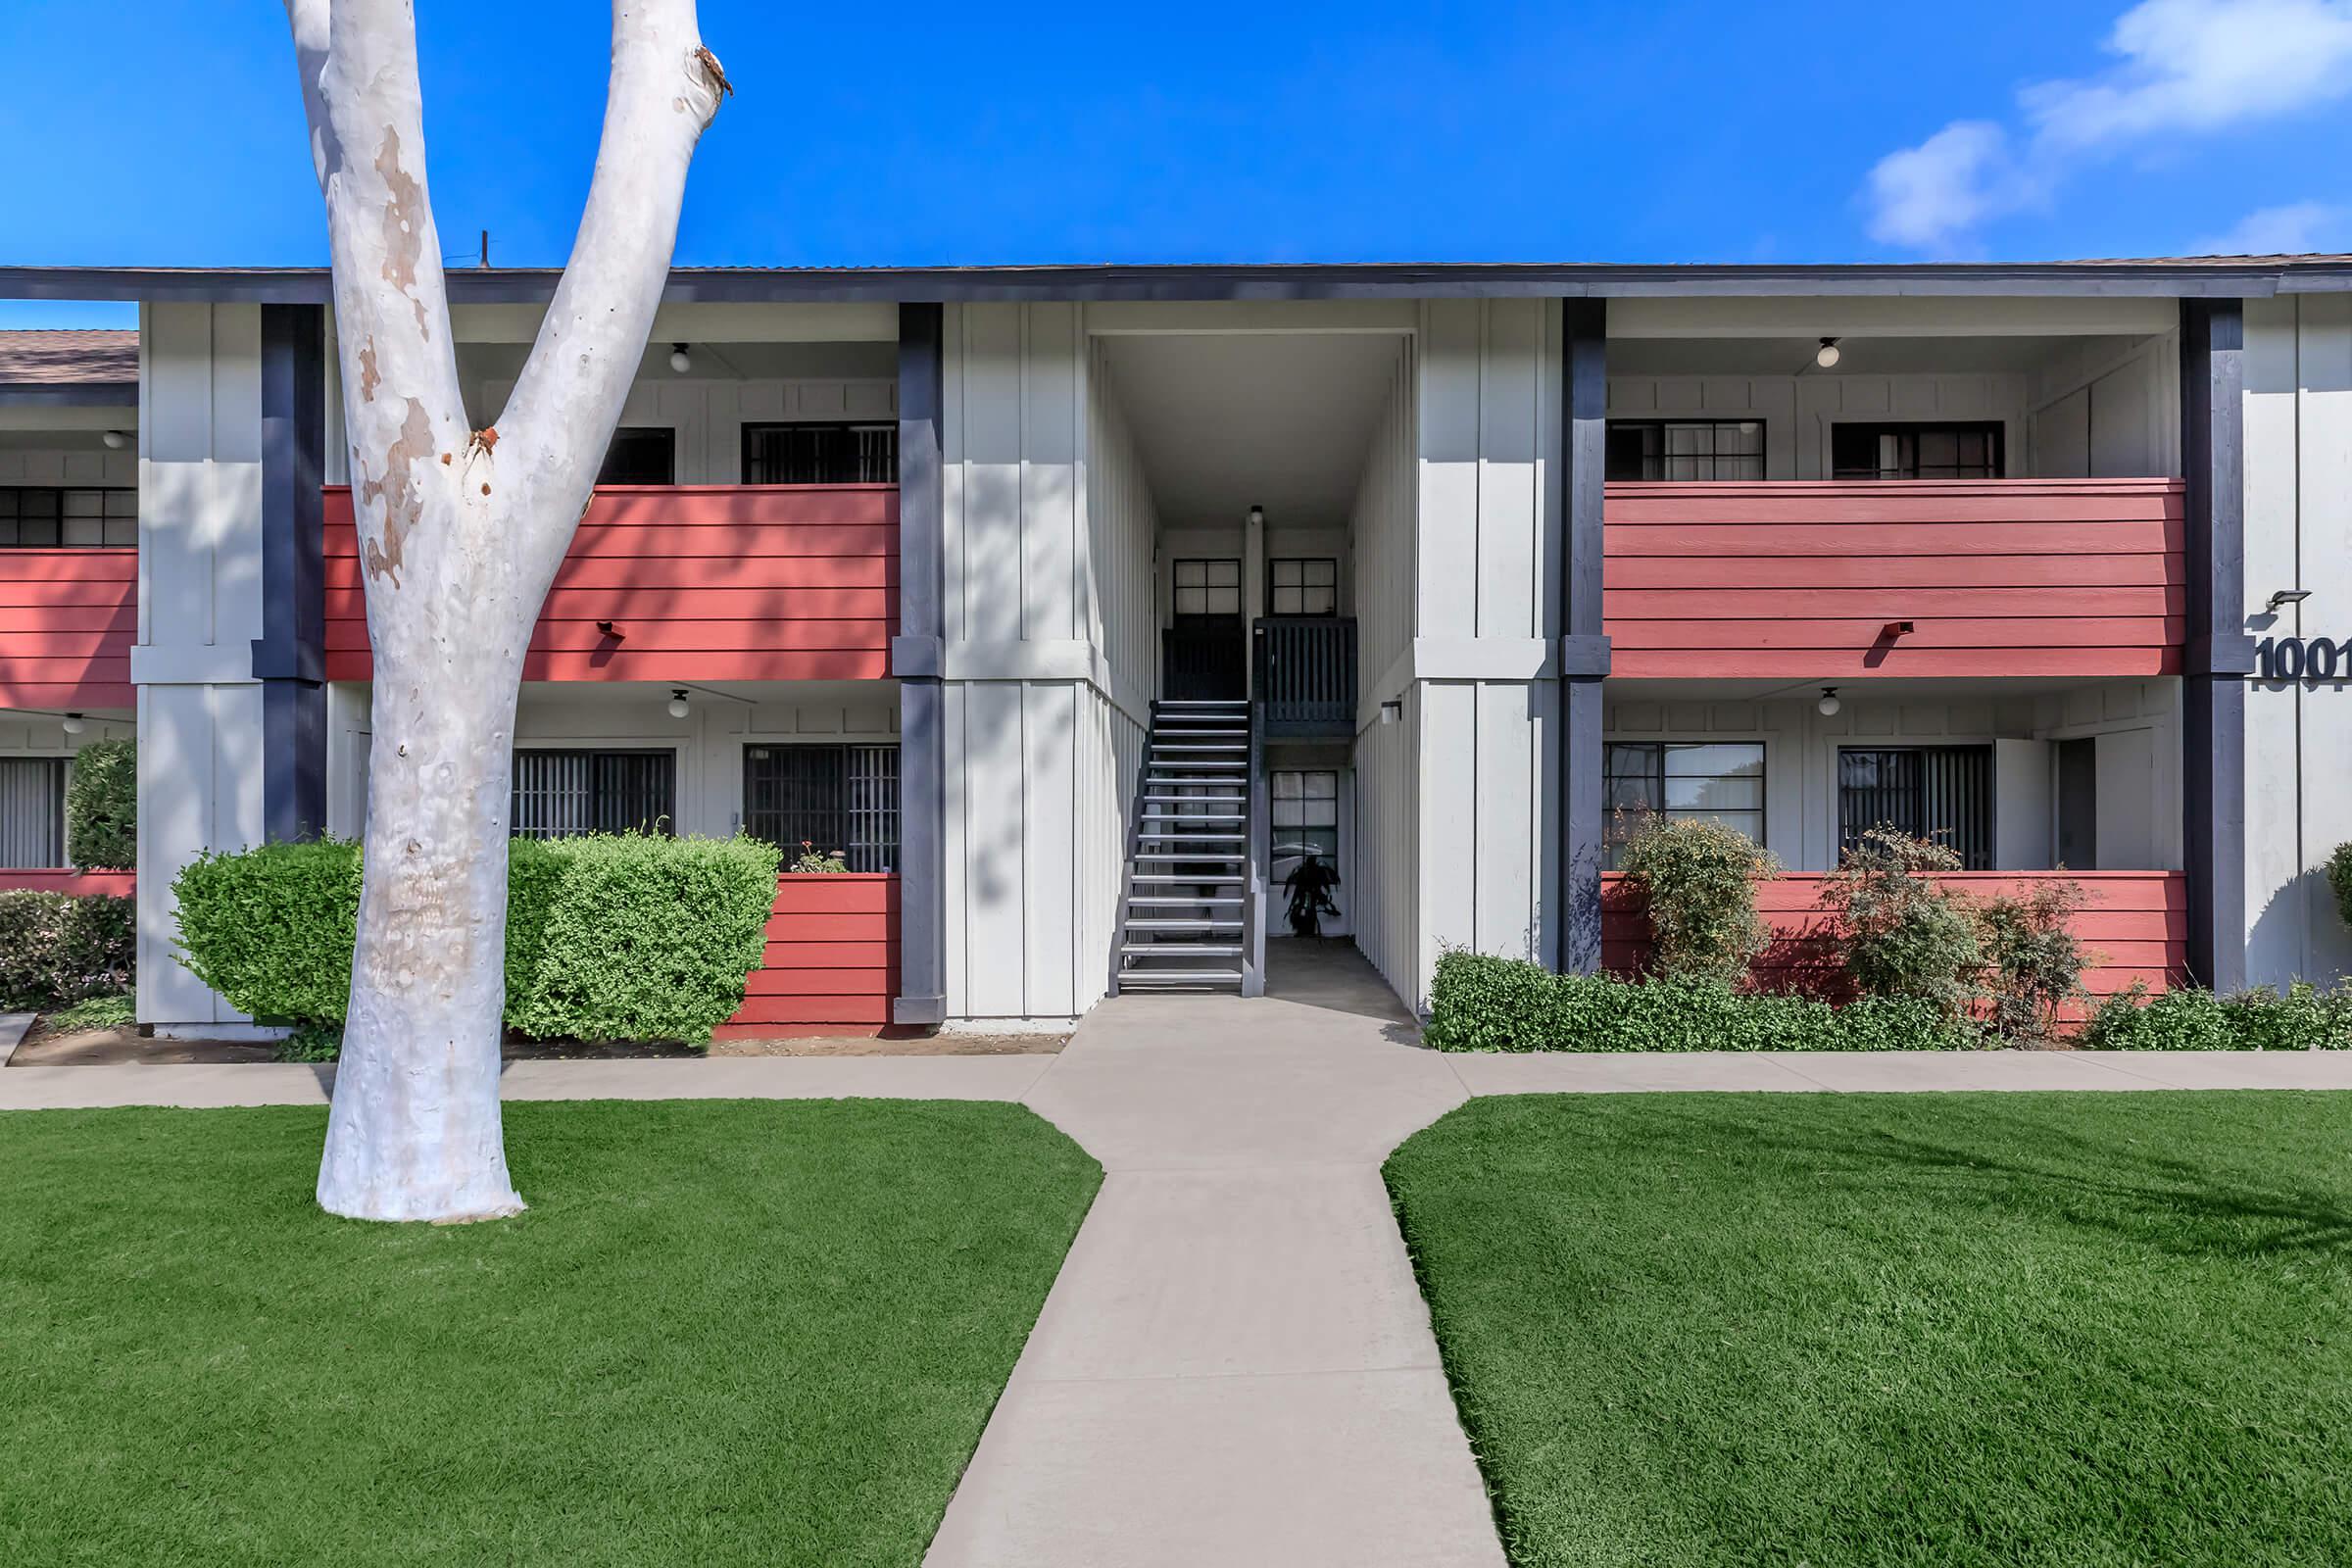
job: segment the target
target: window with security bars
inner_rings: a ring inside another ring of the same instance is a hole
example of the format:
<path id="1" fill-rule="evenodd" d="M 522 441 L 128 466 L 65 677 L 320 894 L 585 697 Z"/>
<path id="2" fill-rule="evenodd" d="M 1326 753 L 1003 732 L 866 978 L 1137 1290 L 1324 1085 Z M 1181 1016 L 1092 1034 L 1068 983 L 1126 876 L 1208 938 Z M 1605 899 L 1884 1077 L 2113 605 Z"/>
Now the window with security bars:
<path id="1" fill-rule="evenodd" d="M 1237 559 L 1179 559 L 1174 564 L 1174 612 L 1179 615 L 1239 615 L 1242 612 L 1242 563 Z"/>
<path id="2" fill-rule="evenodd" d="M 1332 558 L 1275 559 L 1268 562 L 1268 588 L 1269 613 L 1276 615 L 1334 615 L 1338 614 L 1337 560 Z"/>
<path id="3" fill-rule="evenodd" d="M 65 867 L 64 802 L 68 763 L 64 758 L 15 758 L 0 760 L 0 867 L 19 869 L 43 869 Z"/>
<path id="4" fill-rule="evenodd" d="M 1711 820 L 1736 829 L 1760 846 L 1765 842 L 1764 794 L 1764 746 L 1760 743 L 1610 743 L 1604 749 L 1604 839 L 1607 869 L 1617 869 L 1623 841 L 1643 818 L 1654 815 L 1673 820 Z"/>
<path id="5" fill-rule="evenodd" d="M 640 426 L 615 429 L 596 481 L 597 485 L 670 485 L 675 483 L 676 430 L 672 427 Z"/>
<path id="6" fill-rule="evenodd" d="M 1995 421 L 1964 424 L 1896 424 L 1841 423 L 1832 427 L 1832 466 L 1834 479 L 1985 479 L 2003 476 L 2002 425 Z"/>
<path id="7" fill-rule="evenodd" d="M 1993 843 L 1992 759 L 1990 747 L 1839 749 L 1838 756 L 1838 805 L 1840 851 L 1855 845 L 1865 831 L 1882 826 L 1946 846 L 1959 856 L 1964 870 L 1991 870 Z"/>
<path id="8" fill-rule="evenodd" d="M 514 753 L 510 828 L 512 836 L 547 839 L 592 832 L 673 833 L 676 756 L 669 750 L 531 749 Z"/>
<path id="9" fill-rule="evenodd" d="M 1760 420 L 1611 420 L 1606 426 L 1604 475 L 1607 480 L 1670 481 L 1759 481 L 1765 478 L 1764 426 Z"/>
<path id="10" fill-rule="evenodd" d="M 744 748 L 745 831 L 781 847 L 788 862 L 806 847 L 820 853 L 838 853 L 851 872 L 895 872 L 899 849 L 899 751 L 895 745 L 757 745 Z"/>
<path id="11" fill-rule="evenodd" d="M 742 476 L 746 485 L 897 484 L 898 480 L 898 428 L 895 422 L 864 423 L 748 423 L 742 426 Z"/>
<path id="12" fill-rule="evenodd" d="M 137 546 L 137 490 L 133 487 L 0 487 L 0 548 L 89 548 Z"/>

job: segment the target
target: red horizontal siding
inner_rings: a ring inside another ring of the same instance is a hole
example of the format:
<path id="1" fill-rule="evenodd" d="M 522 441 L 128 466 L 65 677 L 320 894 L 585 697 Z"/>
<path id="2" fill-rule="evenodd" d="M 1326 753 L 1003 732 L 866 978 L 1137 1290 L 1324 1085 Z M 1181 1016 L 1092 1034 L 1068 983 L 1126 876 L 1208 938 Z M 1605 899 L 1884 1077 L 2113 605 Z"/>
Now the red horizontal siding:
<path id="1" fill-rule="evenodd" d="M 0 869 L 0 889 L 24 889 L 80 896 L 97 895 L 131 897 L 135 895 L 136 874 L 131 871 L 88 871 L 73 869 Z"/>
<path id="2" fill-rule="evenodd" d="M 2071 927 L 2093 957 L 2083 985 L 2097 999 L 2141 983 L 2160 992 L 2186 971 L 2187 897 L 2185 874 L 2175 870 L 2055 873 L 2012 872 L 1957 873 L 1938 879 L 1974 896 L 2022 895 L 2038 883 L 2063 875 L 2083 887 L 2087 901 Z M 1832 917 L 1819 906 L 1823 875 L 1794 872 L 1757 886 L 1757 905 L 1775 939 L 1753 969 L 1766 988 L 1837 993 Z M 1650 931 L 1642 900 L 1619 875 L 1603 875 L 1602 966 L 1611 973 L 1638 974 L 1649 958 Z"/>
<path id="3" fill-rule="evenodd" d="M 885 676 L 897 607 L 898 499 L 895 486 L 607 487 L 598 489 L 545 603 L 525 660 L 524 678 L 536 680 L 716 681 L 765 679 L 865 679 Z M 364 589 L 349 489 L 325 491 L 325 673 L 329 679 L 367 679 L 370 672 Z M 612 621 L 617 637 L 600 631 L 598 621 Z"/>
<path id="4" fill-rule="evenodd" d="M 1614 675 L 1625 677 L 1782 676 L 1806 679 L 1972 675 L 2148 675 L 2178 672 L 2185 630 L 2184 486 L 2175 479 L 1608 484 L 1605 494 L 1604 612 Z M 1911 620 L 1915 631 L 1887 639 L 1885 625 Z"/>
<path id="5" fill-rule="evenodd" d="M 887 1026 L 898 984 L 900 881 L 895 874 L 783 875 L 768 924 L 763 967 L 749 976 L 745 1005 L 717 1033 L 720 1038 L 754 1038 L 813 1034 L 875 1034 Z"/>
<path id="6" fill-rule="evenodd" d="M 137 625 L 137 551 L 132 547 L 58 550 L 0 549 L 0 709 L 116 710 L 133 708 L 136 698 L 129 680 L 129 656 Z"/>

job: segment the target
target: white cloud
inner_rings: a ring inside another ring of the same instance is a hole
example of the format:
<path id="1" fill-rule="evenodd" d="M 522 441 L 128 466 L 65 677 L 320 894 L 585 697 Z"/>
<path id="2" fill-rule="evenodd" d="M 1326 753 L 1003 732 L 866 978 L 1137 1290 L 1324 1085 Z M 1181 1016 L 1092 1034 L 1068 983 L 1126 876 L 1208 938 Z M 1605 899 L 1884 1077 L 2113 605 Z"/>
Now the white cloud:
<path id="1" fill-rule="evenodd" d="M 1983 118 L 1955 121 L 1918 145 L 1883 158 L 1870 174 L 1871 233 L 1884 241 L 1925 250 L 1948 247 L 1987 219 L 2031 205 L 2081 165 L 2160 138 L 2211 132 L 2314 107 L 2352 93 L 2352 0 L 2144 0 L 2119 17 L 2103 44 L 2119 63 L 2097 75 L 2037 83 L 2017 94 L 2022 137 Z"/>
<path id="2" fill-rule="evenodd" d="M 2293 255 L 2334 251 L 2352 242 L 2352 210 L 2318 202 L 2309 201 L 2264 208 L 2249 214 L 2227 231 L 2196 241 L 2189 253 L 2200 255 L 2245 256 Z"/>

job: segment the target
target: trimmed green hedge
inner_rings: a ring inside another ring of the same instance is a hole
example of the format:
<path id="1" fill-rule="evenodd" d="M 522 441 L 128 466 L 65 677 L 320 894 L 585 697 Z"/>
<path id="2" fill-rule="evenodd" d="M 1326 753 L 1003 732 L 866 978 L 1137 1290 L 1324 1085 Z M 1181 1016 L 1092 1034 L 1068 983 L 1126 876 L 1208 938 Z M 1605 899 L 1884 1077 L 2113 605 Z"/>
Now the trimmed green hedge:
<path id="1" fill-rule="evenodd" d="M 2096 1010 L 2077 1039 L 2082 1049 L 2124 1051 L 2352 1050 L 2352 981 L 2325 990 L 2297 982 L 2283 995 L 2266 986 L 2223 997 L 2201 989 L 2175 990 L 2151 997 L 2137 989 L 2112 997 Z"/>
<path id="2" fill-rule="evenodd" d="M 1801 997 L 1737 992 L 1717 982 L 1680 978 L 1636 982 L 1605 976 L 1558 976 L 1532 962 L 1451 951 L 1441 956 L 1433 982 L 1431 1018 L 1424 1039 L 1433 1048 L 1450 1051 L 1592 1051 L 1595 1052 L 1965 1050 L 1984 1043 L 1974 1023 L 1946 1018 L 1931 1001 L 1867 999 L 1839 1006 Z"/>
<path id="3" fill-rule="evenodd" d="M 0 890 L 0 1008 L 43 1010 L 128 990 L 134 969 L 136 938 L 135 902 L 129 898 L 101 895 L 72 895 L 26 890 Z"/>
<path id="4" fill-rule="evenodd" d="M 65 820 L 69 860 L 82 869 L 132 870 L 136 868 L 136 747 L 132 739 L 100 740 L 81 747 L 73 757 L 65 803 Z"/>
<path id="5" fill-rule="evenodd" d="M 2348 925 L 2352 925 L 2352 841 L 2335 847 L 2327 864 L 2326 872 L 2337 905 L 2339 915 Z"/>
<path id="6" fill-rule="evenodd" d="M 742 1005 L 747 974 L 760 966 L 780 858 L 774 847 L 747 837 L 719 840 L 625 834 L 512 842 L 510 853 L 505 1018 L 510 1027 L 540 1038 L 704 1041 Z M 233 1004 L 258 1018 L 298 1023 L 340 1023 L 347 1009 L 361 879 L 359 845 L 327 840 L 201 857 L 176 881 L 183 962 Z"/>

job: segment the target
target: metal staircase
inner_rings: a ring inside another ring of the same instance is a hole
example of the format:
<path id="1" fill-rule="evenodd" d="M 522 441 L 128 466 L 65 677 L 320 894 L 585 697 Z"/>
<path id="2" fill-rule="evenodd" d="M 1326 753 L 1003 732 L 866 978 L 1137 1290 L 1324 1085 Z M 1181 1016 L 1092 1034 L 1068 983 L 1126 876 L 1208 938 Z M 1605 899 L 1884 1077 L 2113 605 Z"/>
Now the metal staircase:
<path id="1" fill-rule="evenodd" d="M 1233 990 L 1251 997 L 1262 992 L 1263 875 L 1252 850 L 1262 839 L 1263 795 L 1250 703 L 1237 701 L 1155 701 L 1139 786 L 1110 988 L 1114 995 L 1123 990 Z"/>

